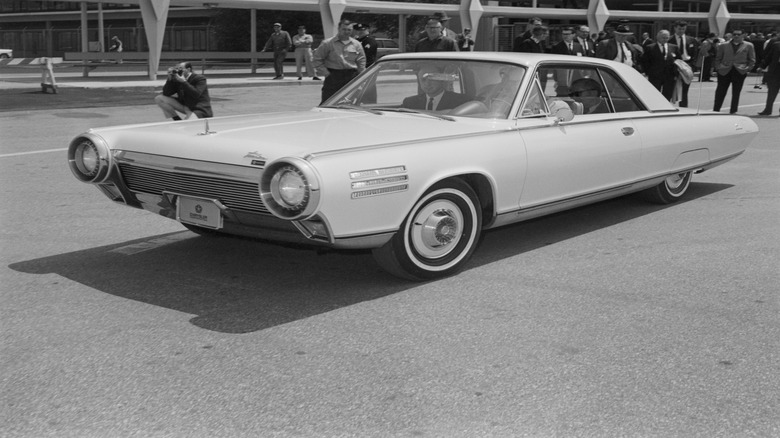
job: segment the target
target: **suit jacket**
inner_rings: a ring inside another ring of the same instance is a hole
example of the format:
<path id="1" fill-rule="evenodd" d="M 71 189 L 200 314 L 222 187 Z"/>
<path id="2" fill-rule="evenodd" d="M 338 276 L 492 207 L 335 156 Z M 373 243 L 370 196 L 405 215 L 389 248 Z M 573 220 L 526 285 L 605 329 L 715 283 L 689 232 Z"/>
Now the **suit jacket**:
<path id="1" fill-rule="evenodd" d="M 743 41 L 735 51 L 731 42 L 722 43 L 718 45 L 717 53 L 715 63 L 715 67 L 718 74 L 724 76 L 728 74 L 733 66 L 740 74 L 745 75 L 752 69 L 756 62 L 754 47 L 751 43 Z"/>
<path id="2" fill-rule="evenodd" d="M 676 76 L 677 72 L 674 63 L 677 59 L 680 59 L 679 47 L 670 43 L 667 44 L 668 52 L 665 58 L 661 48 L 661 44 L 654 43 L 647 46 L 642 58 L 642 64 L 645 72 L 649 78 L 660 78 L 664 77 L 669 78 Z"/>
<path id="3" fill-rule="evenodd" d="M 700 44 L 697 39 L 689 35 L 685 35 L 684 42 L 685 40 L 685 48 L 681 45 L 679 40 L 676 35 L 673 34 L 668 42 L 678 46 L 679 50 L 679 58 L 682 59 L 685 52 L 687 51 L 687 55 L 691 58 L 686 61 L 690 64 L 694 64 L 698 55 Z"/>
<path id="4" fill-rule="evenodd" d="M 162 94 L 166 96 L 172 96 L 175 94 L 178 101 L 188 108 L 200 118 L 212 117 L 213 115 L 205 76 L 192 73 L 185 82 L 181 83 L 173 79 L 168 79 L 164 85 Z"/>
<path id="5" fill-rule="evenodd" d="M 601 59 L 614 60 L 618 54 L 618 49 L 616 39 L 607 39 L 601 41 L 596 48 L 596 57 Z M 636 65 L 640 63 L 641 52 L 639 50 L 626 40 L 625 45 L 631 52 L 634 65 Z"/>
<path id="6" fill-rule="evenodd" d="M 578 42 L 574 41 L 572 44 L 573 48 L 571 52 L 569 50 L 567 45 L 564 40 L 552 46 L 552 53 L 557 54 L 569 55 L 576 56 L 586 56 L 582 47 Z"/>
<path id="7" fill-rule="evenodd" d="M 583 48 L 583 52 L 584 56 L 595 57 L 596 44 L 589 38 L 582 39 L 576 38 L 575 42 L 579 43 L 582 48 Z"/>
<path id="8" fill-rule="evenodd" d="M 520 52 L 531 53 L 544 53 L 544 48 L 543 50 L 542 42 L 537 42 L 530 38 L 521 42 L 518 47 L 516 51 Z"/>
<path id="9" fill-rule="evenodd" d="M 449 91 L 445 91 L 435 110 L 443 110 L 452 109 L 470 100 L 467 96 Z M 405 98 L 402 103 L 402 107 L 412 109 L 419 109 L 423 110 L 426 109 L 427 101 L 428 99 L 425 93 Z"/>
<path id="10" fill-rule="evenodd" d="M 776 81 L 780 82 L 780 41 L 776 41 L 767 46 L 765 51 L 761 66 L 766 69 L 768 67 L 767 81 Z"/>

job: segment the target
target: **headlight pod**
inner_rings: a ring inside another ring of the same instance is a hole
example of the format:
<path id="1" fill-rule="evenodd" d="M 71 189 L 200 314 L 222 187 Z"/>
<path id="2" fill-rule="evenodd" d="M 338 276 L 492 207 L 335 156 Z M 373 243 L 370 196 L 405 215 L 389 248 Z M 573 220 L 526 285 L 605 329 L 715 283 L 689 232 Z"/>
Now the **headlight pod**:
<path id="1" fill-rule="evenodd" d="M 68 160 L 70 168 L 76 178 L 84 182 L 91 183 L 99 183 L 104 181 L 107 177 L 110 171 L 112 158 L 109 148 L 102 139 L 93 135 L 85 134 L 74 139 L 70 144 L 68 151 Z"/>
<path id="2" fill-rule="evenodd" d="M 320 193 L 319 177 L 309 163 L 303 160 L 295 158 L 283 158 L 266 166 L 260 181 L 260 195 L 263 202 L 270 212 L 279 218 L 291 220 L 306 219 L 315 213 L 318 206 Z"/>

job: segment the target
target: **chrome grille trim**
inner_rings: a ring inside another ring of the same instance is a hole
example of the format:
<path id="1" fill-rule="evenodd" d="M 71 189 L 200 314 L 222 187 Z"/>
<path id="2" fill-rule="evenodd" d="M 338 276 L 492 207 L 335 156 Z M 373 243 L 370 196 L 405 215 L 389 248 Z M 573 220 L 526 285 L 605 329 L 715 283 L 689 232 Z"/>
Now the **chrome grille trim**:
<path id="1" fill-rule="evenodd" d="M 180 160 L 146 154 L 133 154 L 129 157 L 130 153 L 122 153 L 118 158 L 118 166 L 125 184 L 131 191 L 157 195 L 161 195 L 165 191 L 200 197 L 214 198 L 219 200 L 229 209 L 262 214 L 270 214 L 260 199 L 259 190 L 259 168 L 248 169 L 237 166 Z M 213 171 L 214 168 L 230 171 L 226 174 Z M 251 175 L 253 178 L 245 178 Z"/>

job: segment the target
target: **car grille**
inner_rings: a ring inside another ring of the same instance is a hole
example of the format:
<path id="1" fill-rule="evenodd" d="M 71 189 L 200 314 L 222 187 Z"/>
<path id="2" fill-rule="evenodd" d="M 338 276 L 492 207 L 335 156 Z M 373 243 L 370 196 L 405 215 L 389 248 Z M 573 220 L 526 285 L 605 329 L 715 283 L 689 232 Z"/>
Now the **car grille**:
<path id="1" fill-rule="evenodd" d="M 258 183 L 194 175 L 134 166 L 122 162 L 119 167 L 128 188 L 133 191 L 158 195 L 162 195 L 163 191 L 192 196 L 217 199 L 228 208 L 264 214 L 270 214 L 260 199 Z"/>

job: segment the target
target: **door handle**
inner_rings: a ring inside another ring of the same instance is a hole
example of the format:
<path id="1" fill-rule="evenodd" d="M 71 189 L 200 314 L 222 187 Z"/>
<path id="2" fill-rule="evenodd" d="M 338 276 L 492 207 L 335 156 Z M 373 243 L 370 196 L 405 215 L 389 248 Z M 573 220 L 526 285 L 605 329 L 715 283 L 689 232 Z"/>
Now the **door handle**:
<path id="1" fill-rule="evenodd" d="M 630 127 L 623 127 L 621 130 L 624 136 L 629 136 L 633 135 L 634 131 L 634 128 Z"/>

